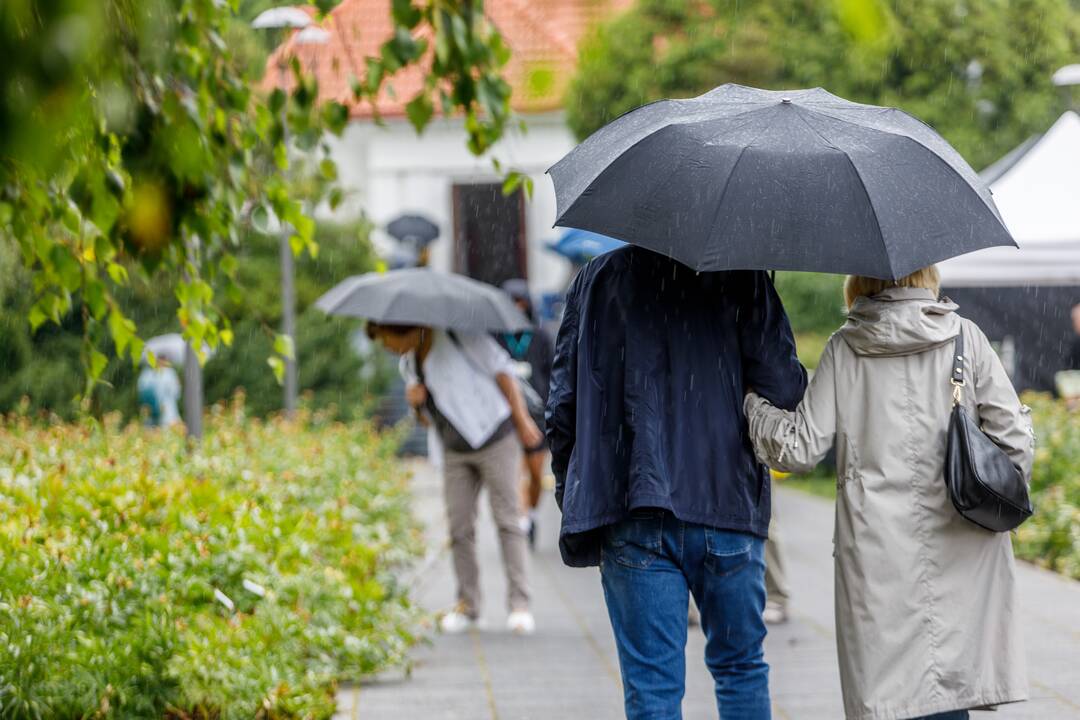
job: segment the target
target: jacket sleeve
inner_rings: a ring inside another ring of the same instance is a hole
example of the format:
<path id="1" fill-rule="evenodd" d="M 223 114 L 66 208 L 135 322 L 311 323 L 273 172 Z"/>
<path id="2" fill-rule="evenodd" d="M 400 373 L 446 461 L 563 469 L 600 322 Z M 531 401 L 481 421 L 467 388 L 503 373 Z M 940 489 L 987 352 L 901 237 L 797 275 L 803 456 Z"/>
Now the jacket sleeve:
<path id="1" fill-rule="evenodd" d="M 974 323 L 966 322 L 974 380 L 974 395 L 982 430 L 1005 452 L 1022 473 L 1026 483 L 1030 481 L 1033 465 L 1035 440 L 1029 408 L 1021 402 L 998 356 L 983 332 Z"/>
<path id="2" fill-rule="evenodd" d="M 577 373 L 577 355 L 578 351 L 580 286 L 585 273 L 581 272 L 568 290 L 561 324 L 557 336 L 551 369 L 549 393 L 545 413 L 546 434 L 552 458 L 551 463 L 555 481 L 555 498 L 561 510 L 566 476 L 576 437 Z"/>
<path id="3" fill-rule="evenodd" d="M 822 460 L 832 446 L 836 430 L 836 391 L 834 365 L 835 337 L 827 345 L 804 397 L 793 412 L 777 408 L 768 400 L 752 392 L 745 397 L 744 405 L 749 427 L 749 434 L 759 460 L 772 468 L 787 472 L 807 472 Z"/>
<path id="4" fill-rule="evenodd" d="M 771 281 L 765 272 L 748 273 L 750 287 L 742 293 L 743 303 L 739 309 L 740 316 L 737 320 L 744 381 L 756 393 L 777 407 L 790 410 L 795 408 L 806 390 L 807 375 L 797 357 L 795 342 L 786 313 Z"/>

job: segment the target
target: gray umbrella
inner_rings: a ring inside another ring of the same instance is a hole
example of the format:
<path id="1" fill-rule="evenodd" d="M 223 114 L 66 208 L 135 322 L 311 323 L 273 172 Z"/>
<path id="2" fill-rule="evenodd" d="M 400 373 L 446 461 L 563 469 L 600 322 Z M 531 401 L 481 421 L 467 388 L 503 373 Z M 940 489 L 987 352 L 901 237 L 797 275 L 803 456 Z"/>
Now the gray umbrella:
<path id="1" fill-rule="evenodd" d="M 345 279 L 318 299 L 315 306 L 329 314 L 366 318 L 383 324 L 417 325 L 470 332 L 499 331 L 517 331 L 529 328 L 529 321 L 514 305 L 508 296 L 494 287 L 459 275 L 442 273 L 427 269 L 413 268 L 383 273 L 369 273 Z"/>
<path id="2" fill-rule="evenodd" d="M 990 246 L 1016 245 L 1000 219 L 987 187 L 960 155 L 928 125 L 897 109 L 855 104 L 821 90 L 768 91 L 728 84 L 696 98 L 655 102 L 627 113 L 593 134 L 550 169 L 557 198 L 557 225 L 599 232 L 666 254 L 697 270 L 750 269 L 793 270 L 847 273 L 895 279 L 934 262 Z"/>

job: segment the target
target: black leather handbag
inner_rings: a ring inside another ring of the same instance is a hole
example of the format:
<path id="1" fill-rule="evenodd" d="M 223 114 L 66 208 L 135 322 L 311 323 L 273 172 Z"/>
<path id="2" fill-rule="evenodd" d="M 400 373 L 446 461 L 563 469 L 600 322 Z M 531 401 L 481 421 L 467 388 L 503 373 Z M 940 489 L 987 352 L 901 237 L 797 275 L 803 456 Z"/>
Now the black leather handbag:
<path id="1" fill-rule="evenodd" d="M 962 393 L 966 384 L 963 370 L 964 342 L 962 333 L 956 337 L 951 381 L 953 388 L 953 407 L 948 430 L 945 471 L 945 479 L 952 504 L 963 517 L 985 529 L 997 532 L 1008 532 L 1023 523 L 1033 512 L 1027 486 L 1022 473 L 1001 449 L 984 433 L 962 405 Z"/>

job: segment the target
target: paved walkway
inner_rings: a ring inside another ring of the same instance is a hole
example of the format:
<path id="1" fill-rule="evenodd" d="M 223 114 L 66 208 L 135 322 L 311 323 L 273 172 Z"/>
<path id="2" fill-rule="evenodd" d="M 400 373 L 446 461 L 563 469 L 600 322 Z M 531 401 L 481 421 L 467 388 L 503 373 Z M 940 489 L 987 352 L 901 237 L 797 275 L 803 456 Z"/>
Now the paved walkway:
<path id="1" fill-rule="evenodd" d="M 538 634 L 527 638 L 512 636 L 503 631 L 505 587 L 489 512 L 482 513 L 478 530 L 488 630 L 460 636 L 438 636 L 415 652 L 415 666 L 409 678 L 399 673 L 341 689 L 338 718 L 445 720 L 613 720 L 623 717 L 617 658 L 595 569 L 569 569 L 561 564 L 556 545 L 558 514 L 551 499 L 545 500 L 541 545 L 533 556 L 532 577 Z M 777 720 L 836 720 L 842 717 L 832 609 L 832 504 L 794 491 L 781 491 L 778 501 L 794 597 L 792 622 L 772 629 L 766 643 L 766 656 L 772 667 L 771 684 Z M 1002 708 L 996 715 L 975 715 L 995 720 L 1080 720 L 1080 584 L 1023 564 L 1020 568 L 1032 701 Z M 703 636 L 693 630 L 687 647 L 688 671 L 684 716 L 688 720 L 717 718 L 710 679 L 703 665 Z M 436 554 L 415 580 L 415 599 L 429 610 L 443 609 L 452 604 L 454 584 L 446 552 Z M 416 465 L 415 483 L 416 511 L 427 524 L 432 547 L 445 546 L 445 530 L 438 481 L 426 465 Z"/>

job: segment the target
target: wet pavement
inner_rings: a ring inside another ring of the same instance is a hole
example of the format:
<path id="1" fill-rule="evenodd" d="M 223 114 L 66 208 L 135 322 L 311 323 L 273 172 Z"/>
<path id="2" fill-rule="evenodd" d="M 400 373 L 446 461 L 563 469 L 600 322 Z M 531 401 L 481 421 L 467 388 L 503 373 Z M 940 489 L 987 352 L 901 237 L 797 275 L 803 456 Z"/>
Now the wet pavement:
<path id="1" fill-rule="evenodd" d="M 415 650 L 412 674 L 392 673 L 340 690 L 338 718 L 452 720 L 613 720 L 623 717 L 617 658 L 596 569 L 571 569 L 562 565 L 557 551 L 558 512 L 552 499 L 544 499 L 540 542 L 531 560 L 537 634 L 531 637 L 516 637 L 505 632 L 505 585 L 489 510 L 484 506 L 477 530 L 485 603 L 483 618 L 487 629 L 458 636 L 433 636 L 430 643 Z M 842 717 L 832 606 L 832 503 L 794 491 L 780 490 L 778 501 L 793 597 L 791 622 L 770 629 L 765 655 L 770 664 L 774 717 L 779 720 L 835 720 Z M 973 715 L 998 720 L 1080 720 L 1080 584 L 1022 563 L 1019 567 L 1028 648 L 1032 701 L 1002 708 L 995 715 Z M 424 607 L 435 612 L 453 604 L 453 579 L 445 543 L 446 533 L 438 478 L 426 463 L 414 465 L 415 509 L 426 525 L 432 553 L 413 575 L 414 597 Z M 687 689 L 683 707 L 686 720 L 717 718 L 711 680 L 703 664 L 704 639 L 700 631 L 692 627 L 687 647 Z"/>

